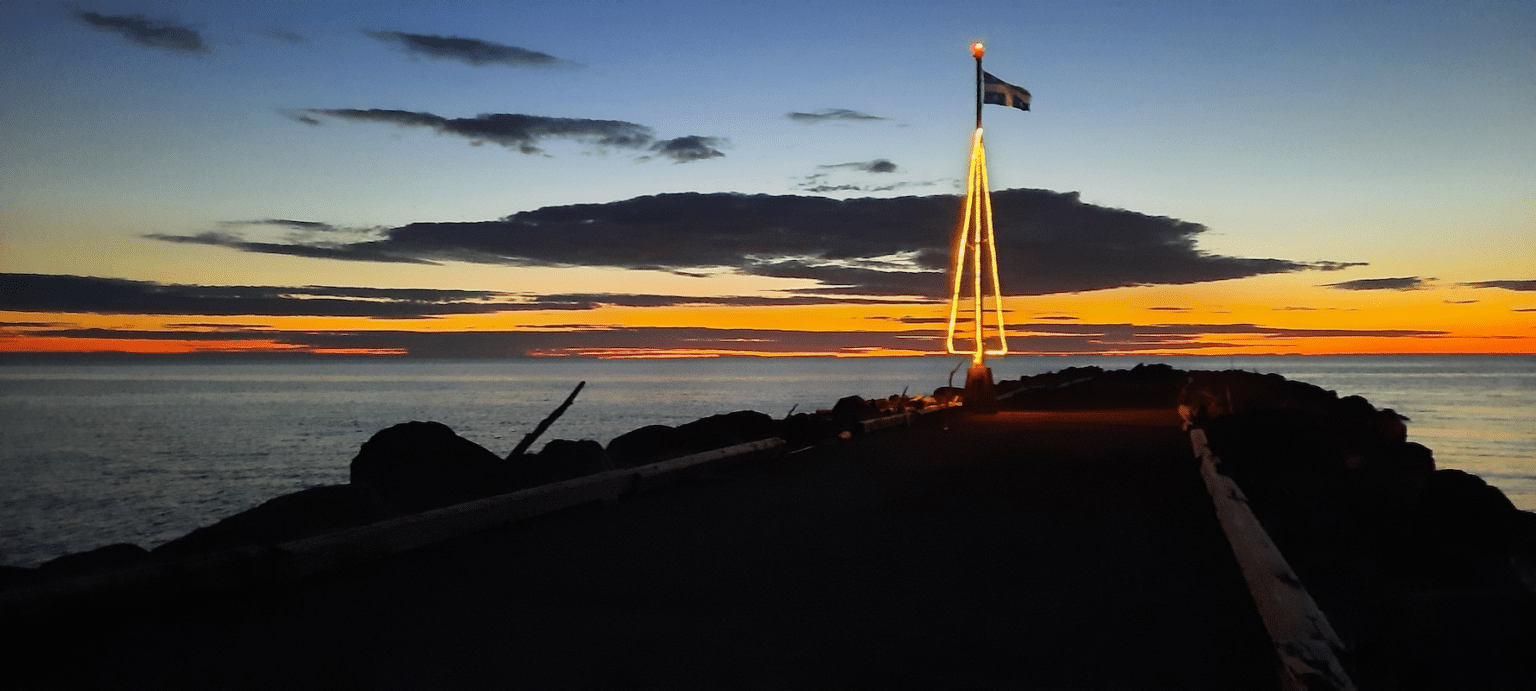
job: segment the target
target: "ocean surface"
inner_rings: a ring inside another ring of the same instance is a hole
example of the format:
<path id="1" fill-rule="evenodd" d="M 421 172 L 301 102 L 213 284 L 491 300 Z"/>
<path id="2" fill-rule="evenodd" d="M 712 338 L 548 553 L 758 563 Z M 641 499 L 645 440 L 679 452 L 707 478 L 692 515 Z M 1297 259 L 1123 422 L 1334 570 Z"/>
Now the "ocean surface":
<path id="1" fill-rule="evenodd" d="M 0 565 L 32 566 L 54 557 L 118 542 L 154 546 L 275 497 L 316 485 L 347 483 L 349 462 L 363 442 L 380 429 L 409 420 L 435 420 L 503 456 L 582 381 L 588 382 L 571 408 L 532 447 L 556 438 L 607 440 L 647 424 L 679 424 L 714 414 L 752 408 L 775 416 L 826 408 L 850 393 L 868 398 L 921 393 L 964 378 L 963 359 L 930 357 L 637 360 L 368 361 L 37 365 L 0 365 Z M 1433 449 L 1437 465 L 1471 471 L 1501 489 L 1521 508 L 1536 511 L 1536 356 L 1348 356 L 1344 357 L 1008 357 L 989 362 L 998 380 L 1086 365 L 1117 369 L 1159 362 L 1186 369 L 1238 369 L 1277 374 L 1367 399 L 1409 417 L 1409 438 Z"/>

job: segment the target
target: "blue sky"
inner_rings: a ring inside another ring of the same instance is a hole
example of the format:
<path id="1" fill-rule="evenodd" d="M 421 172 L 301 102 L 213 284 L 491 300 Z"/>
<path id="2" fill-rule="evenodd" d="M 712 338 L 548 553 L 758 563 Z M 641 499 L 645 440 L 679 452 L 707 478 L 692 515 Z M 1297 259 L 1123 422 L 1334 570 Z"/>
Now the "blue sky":
<path id="1" fill-rule="evenodd" d="M 1419 278 L 1416 288 L 1536 279 L 1536 6 L 1529 2 L 653 2 L 170 2 L 106 0 L 80 3 L 12 2 L 0 16 L 0 271 L 190 285 L 353 286 L 509 291 L 521 295 L 573 292 L 736 296 L 808 286 L 804 280 L 715 272 L 710 278 L 562 261 L 397 263 L 337 261 L 166 239 L 220 233 L 250 242 L 304 244 L 298 226 L 240 224 L 277 219 L 320 225 L 353 238 L 408 224 L 487 221 L 551 206 L 599 204 L 677 192 L 853 197 L 955 194 L 963 177 L 973 113 L 972 40 L 987 42 L 987 71 L 1034 92 L 1033 112 L 988 108 L 986 132 L 992 187 L 1078 192 L 1085 203 L 1201 224 L 1198 253 L 1351 265 L 1334 273 L 1287 272 L 1292 283 L 1253 289 L 1308 300 L 1303 290 L 1360 279 Z M 392 110 L 444 122 L 493 114 L 628 123 L 649 137 L 643 146 L 606 146 L 560 138 L 537 138 L 536 152 L 376 116 Z M 419 47 L 431 36 L 547 56 L 549 64 L 483 62 Z M 1528 290 L 1504 290 L 1513 335 L 1530 337 Z M 651 145 L 684 138 L 710 155 L 673 160 Z"/>

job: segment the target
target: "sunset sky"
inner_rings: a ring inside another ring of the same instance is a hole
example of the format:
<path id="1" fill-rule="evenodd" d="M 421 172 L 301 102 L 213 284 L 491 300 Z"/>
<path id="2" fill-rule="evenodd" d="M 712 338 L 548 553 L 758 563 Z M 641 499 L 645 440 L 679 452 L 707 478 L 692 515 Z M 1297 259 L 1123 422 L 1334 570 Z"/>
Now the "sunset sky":
<path id="1" fill-rule="evenodd" d="M 1536 4 L 1528 0 L 1319 2 L 1073 1 L 830 2 L 385 0 L 380 2 L 19 0 L 0 13 L 0 351 L 277 351 L 467 357 L 542 355 L 917 354 L 942 350 L 947 267 L 974 122 L 974 40 L 987 43 L 986 71 L 1033 92 L 1033 111 L 987 106 L 985 135 L 1012 349 L 1024 353 L 1536 353 Z"/>

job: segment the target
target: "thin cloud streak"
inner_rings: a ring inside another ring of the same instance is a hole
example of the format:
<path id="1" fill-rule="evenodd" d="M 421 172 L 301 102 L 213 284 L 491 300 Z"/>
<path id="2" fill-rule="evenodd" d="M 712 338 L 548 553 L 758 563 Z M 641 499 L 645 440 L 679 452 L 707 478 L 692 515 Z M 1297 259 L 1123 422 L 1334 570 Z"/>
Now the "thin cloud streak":
<path id="1" fill-rule="evenodd" d="M 490 143 L 528 155 L 548 155 L 540 144 L 548 140 L 567 140 L 579 143 L 599 152 L 620 149 L 654 153 L 656 157 L 667 158 L 679 163 L 725 156 L 716 148 L 727 143 L 723 138 L 692 135 L 659 141 L 650 127 L 626 121 L 552 117 L 507 113 L 482 114 L 472 118 L 449 118 L 425 112 L 384 109 L 300 109 L 280 111 L 285 116 L 306 124 L 321 125 L 323 117 L 358 122 L 379 122 L 398 126 L 427 128 L 439 133 L 466 138 L 476 145 Z M 640 160 L 647 160 L 653 156 L 642 156 Z"/>
<path id="2" fill-rule="evenodd" d="M 190 28 L 148 18 L 144 14 L 106 15 L 94 12 L 81 10 L 75 12 L 75 17 L 91 28 L 118 35 L 133 43 L 151 48 L 191 54 L 205 54 L 212 51 L 198 32 Z"/>
<path id="3" fill-rule="evenodd" d="M 887 118 L 872 115 L 849 109 L 839 108 L 827 108 L 812 113 L 800 112 L 785 113 L 785 117 L 793 121 L 805 124 L 814 124 L 833 121 L 878 121 L 887 120 Z"/>
<path id="4" fill-rule="evenodd" d="M 1387 290 L 1408 291 L 1428 288 L 1434 278 L 1406 277 L 1359 279 L 1336 283 L 1324 284 L 1320 287 L 1326 287 L 1344 290 L 1362 291 L 1369 290 Z"/>
<path id="5" fill-rule="evenodd" d="M 825 164 L 816 166 L 822 169 L 849 169 L 871 173 L 892 173 L 898 171 L 898 166 L 887 159 L 877 159 L 869 161 L 852 162 L 837 164 Z"/>
<path id="6" fill-rule="evenodd" d="M 1455 284 L 1460 287 L 1481 288 L 1496 288 L 1514 291 L 1536 291 L 1536 280 L 1491 280 L 1487 281 L 1482 281 L 1461 283 Z"/>
<path id="7" fill-rule="evenodd" d="M 363 30 L 365 34 L 375 39 L 393 46 L 409 54 L 435 59 L 458 61 L 475 66 L 500 65 L 518 67 L 579 67 L 579 64 L 537 51 L 478 39 L 420 34 L 395 31 Z"/>

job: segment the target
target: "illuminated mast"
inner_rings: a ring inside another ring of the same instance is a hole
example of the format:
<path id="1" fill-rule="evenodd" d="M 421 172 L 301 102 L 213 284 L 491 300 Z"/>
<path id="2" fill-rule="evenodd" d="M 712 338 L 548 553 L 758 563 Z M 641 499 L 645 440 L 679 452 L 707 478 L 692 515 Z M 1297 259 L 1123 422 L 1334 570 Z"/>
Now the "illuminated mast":
<path id="1" fill-rule="evenodd" d="M 977 84 L 976 119 L 965 198 L 952 250 L 950 311 L 946 347 L 948 353 L 968 352 L 972 360 L 965 387 L 965 401 L 968 409 L 983 412 L 996 411 L 996 401 L 991 372 L 984 362 L 987 355 L 1005 355 L 1007 347 L 990 200 L 982 133 L 982 107 L 984 100 L 984 74 L 981 63 L 985 50 L 982 43 L 978 42 L 970 46 L 976 61 Z M 968 283 L 970 290 L 973 347 L 967 352 L 955 348 L 955 332 L 964 290 Z M 997 333 L 997 348 L 986 348 L 985 319 L 986 287 L 990 287 Z M 1022 108 L 1028 109 L 1026 99 Z"/>

